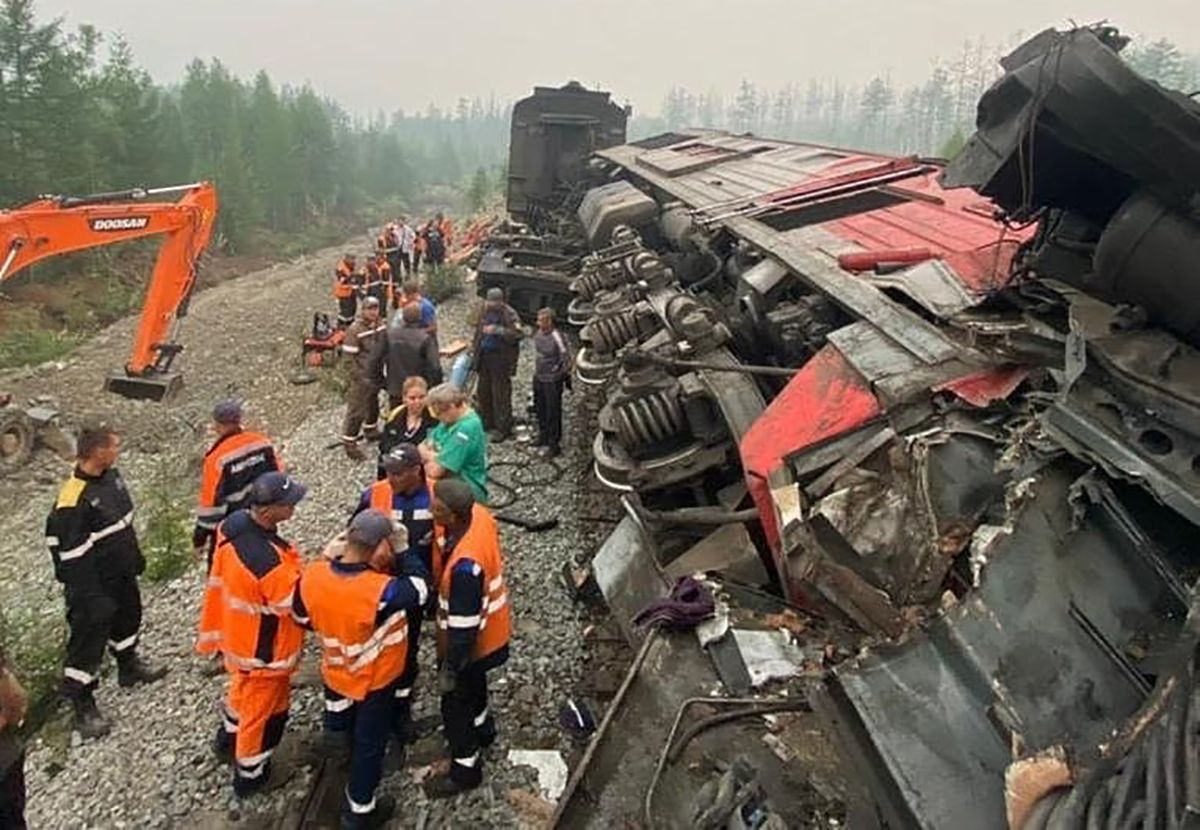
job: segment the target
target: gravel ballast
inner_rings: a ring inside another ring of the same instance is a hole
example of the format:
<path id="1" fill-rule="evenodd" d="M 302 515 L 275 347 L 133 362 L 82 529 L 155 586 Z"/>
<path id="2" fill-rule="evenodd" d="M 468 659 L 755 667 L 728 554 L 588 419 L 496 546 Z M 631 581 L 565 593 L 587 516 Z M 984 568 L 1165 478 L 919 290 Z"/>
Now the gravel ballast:
<path id="1" fill-rule="evenodd" d="M 88 415 L 114 418 L 125 431 L 127 447 L 119 466 L 143 503 L 164 486 L 186 493 L 189 511 L 193 505 L 208 409 L 216 398 L 235 394 L 248 400 L 251 423 L 278 438 L 288 466 L 310 492 L 282 533 L 310 557 L 343 525 L 359 491 L 374 479 L 374 460 L 355 464 L 334 446 L 344 408 L 329 383 L 294 385 L 289 381 L 299 365 L 299 340 L 315 312 L 330 305 L 328 275 L 340 248 L 224 283 L 196 297 L 184 332 L 187 387 L 167 405 L 132 402 L 95 393 L 104 374 L 123 361 L 133 323 L 127 320 L 103 332 L 61 365 L 0 377 L 0 385 L 26 398 L 48 393 L 73 418 Z M 192 651 L 204 570 L 197 564 L 171 582 L 143 585 L 146 609 L 141 648 L 148 658 L 168 661 L 172 671 L 163 682 L 132 690 L 118 689 L 108 664 L 96 699 L 115 724 L 112 735 L 85 743 L 66 731 L 66 716 L 55 717 L 30 745 L 27 765 L 31 828 L 269 826 L 300 804 L 312 780 L 322 705 L 312 645 L 296 681 L 287 736 L 278 756 L 293 773 L 286 786 L 242 803 L 232 798 L 228 768 L 218 763 L 209 748 L 223 693 L 223 677 L 205 677 Z M 380 788 L 399 799 L 396 827 L 511 827 L 531 824 L 530 812 L 514 810 L 513 803 L 537 791 L 535 772 L 507 762 L 509 749 L 557 749 L 569 760 L 577 751 L 556 723 L 559 708 L 583 689 L 587 649 L 583 634 L 591 613 L 574 603 L 559 579 L 563 563 L 587 559 L 608 528 L 586 518 L 604 498 L 586 486 L 586 443 L 569 440 L 577 426 L 568 415 L 568 454 L 551 465 L 514 440 L 489 448 L 498 479 L 524 481 L 510 510 L 528 518 L 557 517 L 559 527 L 540 534 L 502 525 L 514 629 L 510 663 L 492 674 L 492 702 L 501 729 L 497 743 L 486 752 L 485 786 L 450 801 L 426 802 L 418 783 L 429 767 L 414 763 L 386 778 Z M 62 601 L 41 536 L 44 519 L 67 464 L 43 452 L 24 473 L 0 482 L 0 495 L 11 506 L 0 520 L 0 573 L 3 577 L 3 608 L 15 635 L 51 642 L 62 636 Z M 416 716 L 437 713 L 432 656 L 427 628 Z M 466 295 L 442 304 L 442 343 L 466 335 Z M 533 365 L 526 342 L 514 384 L 514 408 L 523 416 Z"/>

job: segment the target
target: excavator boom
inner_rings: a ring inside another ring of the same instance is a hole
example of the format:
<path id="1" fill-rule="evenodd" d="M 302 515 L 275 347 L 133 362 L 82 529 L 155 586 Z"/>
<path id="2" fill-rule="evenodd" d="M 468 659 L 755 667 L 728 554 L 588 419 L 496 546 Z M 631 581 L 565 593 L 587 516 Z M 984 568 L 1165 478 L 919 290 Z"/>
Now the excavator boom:
<path id="1" fill-rule="evenodd" d="M 217 193 L 210 183 L 202 182 L 174 187 L 140 189 L 78 197 L 46 197 L 10 211 L 0 211 L 0 282 L 41 260 L 58 255 L 155 235 L 165 235 L 146 292 L 129 362 L 122 373 L 108 377 L 105 388 L 128 397 L 164 400 L 176 389 L 180 378 L 170 372 L 171 364 L 183 347 L 170 341 L 172 323 L 186 314 L 187 303 L 194 287 L 199 259 L 210 240 L 217 213 Z M 178 201 L 166 200 L 178 195 Z"/>

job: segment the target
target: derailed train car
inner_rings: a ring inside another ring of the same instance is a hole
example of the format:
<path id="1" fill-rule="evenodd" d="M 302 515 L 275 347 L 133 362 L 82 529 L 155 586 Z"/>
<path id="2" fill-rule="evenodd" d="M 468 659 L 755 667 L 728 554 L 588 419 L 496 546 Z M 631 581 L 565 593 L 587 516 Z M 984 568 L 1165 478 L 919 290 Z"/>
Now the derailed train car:
<path id="1" fill-rule="evenodd" d="M 847 659 L 824 660 L 810 697 L 846 762 L 852 825 L 899 827 L 1190 827 L 1200 820 L 1200 704 L 1195 677 L 1200 622 L 1194 597 L 1200 497 L 1200 105 L 1136 76 L 1119 58 L 1120 34 L 1096 27 L 1039 34 L 1004 59 L 1005 75 L 980 101 L 977 134 L 950 165 L 706 130 L 688 130 L 601 149 L 587 168 L 592 186 L 571 208 L 588 249 L 574 268 L 568 316 L 580 329 L 579 380 L 602 400 L 593 447 L 596 477 L 621 495 L 628 515 L 593 561 L 595 578 L 620 622 L 663 593 L 680 560 L 704 546 L 715 559 L 763 564 L 763 580 L 791 604 L 854 626 L 863 635 Z M 638 734 L 718 678 L 730 689 L 729 653 L 625 628 L 643 648 L 638 668 L 647 699 Z M 594 752 L 588 803 L 614 809 L 664 768 L 626 739 Z M 659 824 L 689 802 L 688 784 L 659 789 Z M 589 826 L 591 810 L 565 805 L 572 826 Z M 650 795 L 641 818 L 655 823 Z"/>

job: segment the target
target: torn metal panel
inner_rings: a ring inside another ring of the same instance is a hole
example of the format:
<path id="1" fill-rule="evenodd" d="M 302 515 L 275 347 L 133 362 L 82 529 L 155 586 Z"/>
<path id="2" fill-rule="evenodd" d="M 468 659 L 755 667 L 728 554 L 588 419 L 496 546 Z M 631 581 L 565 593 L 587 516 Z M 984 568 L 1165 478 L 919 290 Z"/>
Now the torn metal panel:
<path id="1" fill-rule="evenodd" d="M 869 274 L 865 277 L 877 287 L 888 288 L 902 292 L 939 318 L 947 318 L 979 303 L 983 297 L 967 290 L 961 279 L 943 261 L 931 260 L 888 274 Z"/>
<path id="2" fill-rule="evenodd" d="M 623 634 L 632 642 L 640 641 L 644 634 L 633 627 L 632 620 L 639 611 L 651 602 L 667 594 L 669 586 L 659 570 L 653 541 L 631 514 L 623 518 L 593 558 L 591 564 L 594 577 Z"/>
<path id="3" fill-rule="evenodd" d="M 1117 657 L 1135 652 L 1130 647 L 1148 635 L 1178 629 L 1179 617 L 1163 616 L 1163 597 L 1170 595 L 1156 570 L 1138 553 L 1136 537 L 1112 527 L 1105 511 L 1089 506 L 1075 523 L 1068 497 L 1074 478 L 1069 463 L 1049 467 L 1012 523 L 1012 533 L 995 537 L 979 589 L 904 645 L 883 648 L 835 668 L 828 685 L 846 736 L 856 745 L 865 778 L 874 781 L 874 797 L 897 827 L 961 828 L 967 815 L 973 827 L 1005 828 L 1004 773 L 1015 752 L 1030 754 L 1059 744 L 1065 735 L 1082 742 L 1103 740 L 1114 723 L 1135 712 L 1145 695 Z"/>
<path id="4" fill-rule="evenodd" d="M 1111 475 L 1144 484 L 1162 502 L 1194 522 L 1200 523 L 1200 484 L 1195 482 L 1196 458 L 1200 456 L 1200 442 L 1131 408 L 1084 379 L 1080 379 L 1067 397 L 1050 405 L 1040 416 L 1047 433 L 1070 450 L 1083 457 L 1094 459 Z"/>
<path id="5" fill-rule="evenodd" d="M 757 550 L 752 542 L 743 523 L 725 525 L 715 530 L 664 567 L 664 575 L 671 580 L 697 572 L 718 571 L 745 584 L 754 585 L 764 585 L 768 580 Z"/>

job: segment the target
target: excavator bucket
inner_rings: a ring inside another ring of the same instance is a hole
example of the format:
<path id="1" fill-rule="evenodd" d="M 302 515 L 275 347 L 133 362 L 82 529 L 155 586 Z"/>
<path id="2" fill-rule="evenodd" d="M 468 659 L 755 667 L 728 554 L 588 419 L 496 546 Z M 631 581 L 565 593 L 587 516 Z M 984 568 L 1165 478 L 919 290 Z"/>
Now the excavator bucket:
<path id="1" fill-rule="evenodd" d="M 182 386 L 182 376 L 174 373 L 146 376 L 132 376 L 121 374 L 115 374 L 108 377 L 105 383 L 105 390 L 131 399 L 150 400 L 158 402 L 168 400 L 174 396 Z"/>

